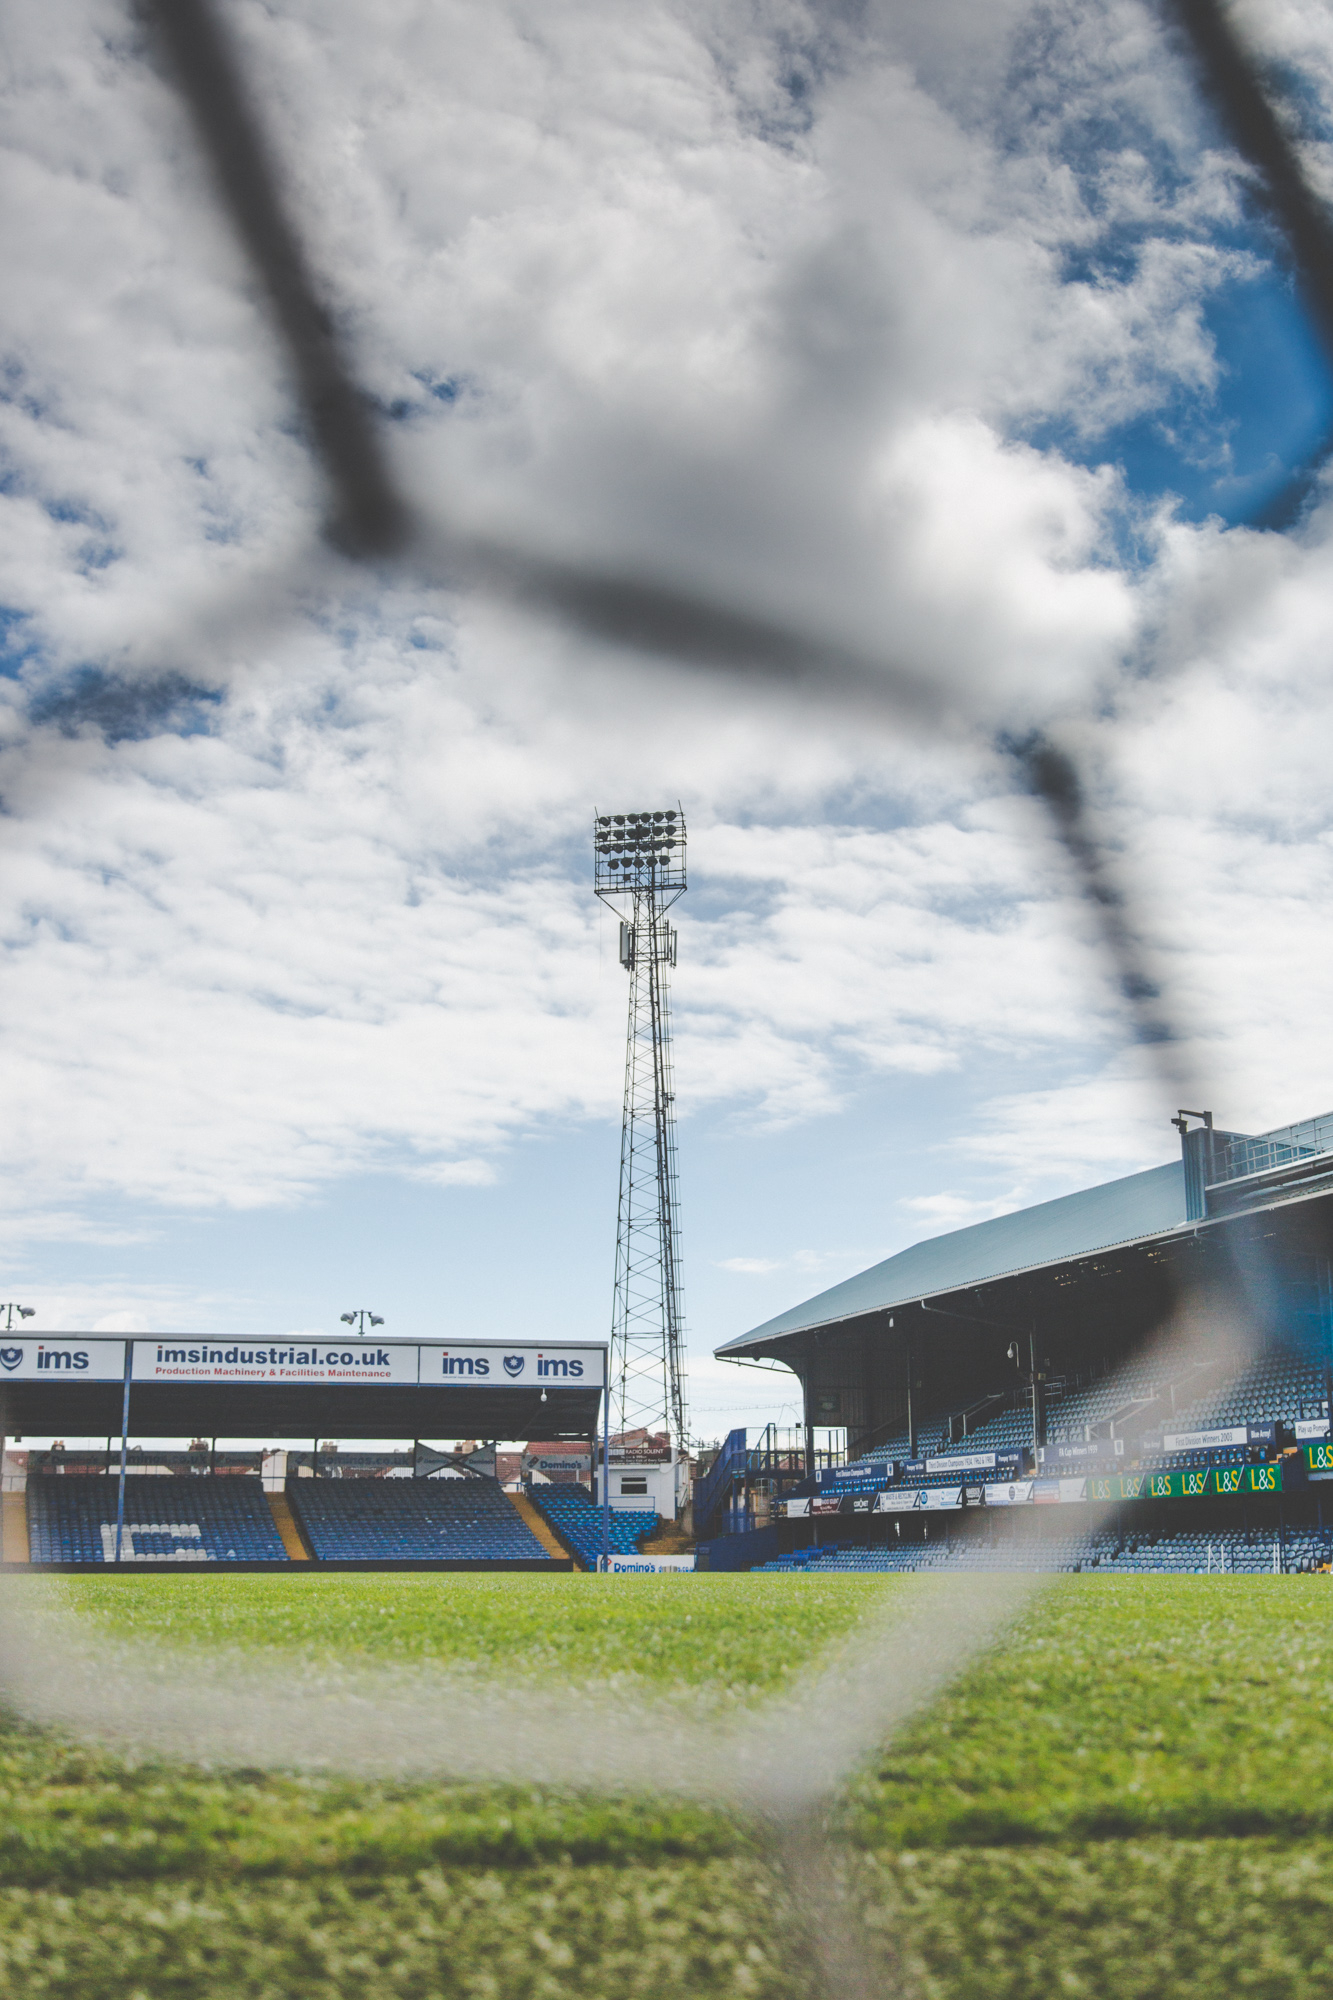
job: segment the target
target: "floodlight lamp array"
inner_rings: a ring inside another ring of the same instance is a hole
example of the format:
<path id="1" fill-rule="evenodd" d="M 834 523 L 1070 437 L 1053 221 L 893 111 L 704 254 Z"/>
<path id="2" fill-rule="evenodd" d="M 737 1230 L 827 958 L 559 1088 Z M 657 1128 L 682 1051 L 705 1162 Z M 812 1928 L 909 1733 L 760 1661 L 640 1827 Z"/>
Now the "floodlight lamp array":
<path id="1" fill-rule="evenodd" d="M 651 812 L 597 815 L 594 830 L 594 847 L 597 888 L 684 887 L 686 831 L 683 812 L 676 808 Z"/>

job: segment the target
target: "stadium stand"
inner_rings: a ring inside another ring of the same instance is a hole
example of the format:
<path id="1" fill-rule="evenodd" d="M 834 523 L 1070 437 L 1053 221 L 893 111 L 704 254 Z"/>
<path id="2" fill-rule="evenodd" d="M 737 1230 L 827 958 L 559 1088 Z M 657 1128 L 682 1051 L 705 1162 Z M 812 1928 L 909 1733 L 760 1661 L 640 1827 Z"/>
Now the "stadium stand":
<path id="1" fill-rule="evenodd" d="M 603 1550 L 603 1513 L 583 1486 L 541 1486 L 534 1484 L 528 1496 L 570 1552 L 588 1568 L 595 1568 Z M 610 1553 L 621 1555 L 639 1554 L 642 1540 L 660 1526 L 658 1515 L 651 1512 L 612 1509 L 610 1515 Z"/>
<path id="2" fill-rule="evenodd" d="M 1263 1356 L 1229 1382 L 1176 1409 L 1166 1428 L 1173 1432 L 1217 1428 L 1246 1422 L 1293 1421 L 1323 1414 L 1326 1409 L 1324 1367 L 1318 1358 L 1285 1349 Z"/>
<path id="3" fill-rule="evenodd" d="M 756 1571 L 802 1574 L 937 1571 L 984 1571 L 1233 1574 L 1262 1574 L 1310 1570 L 1333 1561 L 1333 1529 L 1172 1531 L 1133 1532 L 1104 1530 L 1090 1533 L 1057 1535 L 1013 1528 L 1006 1534 L 955 1533 L 925 1542 L 870 1547 L 833 1544 L 795 1551 L 756 1566 Z"/>
<path id="4" fill-rule="evenodd" d="M 259 1477 L 178 1477 L 137 1474 L 126 1477 L 121 1561 L 137 1563 L 201 1563 L 228 1561 L 287 1563 L 288 1559 Z M 92 1563 L 114 1561 L 118 1482 L 112 1477 L 35 1474 L 28 1477 L 26 1493 L 30 1559 L 34 1563 Z"/>
<path id="5" fill-rule="evenodd" d="M 1131 1367 L 1051 1394 L 1047 1407 L 1045 1441 L 1051 1444 L 1083 1442 L 1089 1431 L 1116 1421 L 1116 1433 L 1129 1440 L 1129 1456 L 1138 1457 L 1140 1435 L 1133 1418 L 1142 1411 L 1145 1429 L 1156 1435 L 1274 1421 L 1289 1423 L 1326 1414 L 1324 1364 L 1317 1356 L 1280 1348 L 1259 1359 L 1230 1380 L 1190 1396 L 1191 1378 L 1198 1379 L 1198 1368 L 1173 1381 L 1161 1368 Z M 1015 1392 L 1011 1405 L 949 1440 L 949 1417 L 936 1414 L 924 1421 L 918 1433 L 918 1457 L 1031 1447 L 1033 1435 L 1032 1407 L 1023 1392 Z M 850 1474 L 909 1457 L 909 1437 L 902 1431 L 843 1469 Z M 1175 1408 L 1164 1412 L 1162 1402 L 1174 1402 Z"/>
<path id="6" fill-rule="evenodd" d="M 551 1559 L 493 1478 L 477 1476 L 465 1478 L 411 1479 L 288 1479 L 287 1499 L 317 1561 L 451 1561 L 549 1563 Z"/>

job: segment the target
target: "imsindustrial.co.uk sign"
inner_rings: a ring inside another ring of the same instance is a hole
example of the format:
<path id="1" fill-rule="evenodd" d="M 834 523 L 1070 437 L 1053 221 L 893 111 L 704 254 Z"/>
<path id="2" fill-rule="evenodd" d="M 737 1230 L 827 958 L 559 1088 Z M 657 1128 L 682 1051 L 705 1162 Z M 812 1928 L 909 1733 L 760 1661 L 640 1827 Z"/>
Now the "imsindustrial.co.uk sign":
<path id="1" fill-rule="evenodd" d="M 602 1387 L 605 1357 L 602 1349 L 511 1344 L 400 1343 L 351 1340 L 214 1340 L 201 1337 L 165 1337 L 134 1341 L 133 1381 L 390 1384 L 461 1387 Z"/>

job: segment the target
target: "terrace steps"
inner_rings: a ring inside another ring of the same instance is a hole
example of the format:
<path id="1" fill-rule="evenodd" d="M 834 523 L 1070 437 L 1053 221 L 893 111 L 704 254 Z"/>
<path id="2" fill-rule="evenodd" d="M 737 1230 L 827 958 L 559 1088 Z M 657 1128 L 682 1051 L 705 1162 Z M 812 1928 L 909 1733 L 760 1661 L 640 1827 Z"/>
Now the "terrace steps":
<path id="1" fill-rule="evenodd" d="M 30 1551 L 26 1509 L 26 1495 L 22 1492 L 5 1492 L 3 1496 L 2 1537 L 0 1541 L 0 1559 L 7 1563 L 29 1563 Z"/>
<path id="2" fill-rule="evenodd" d="M 568 1560 L 572 1554 L 576 1568 L 581 1569 L 585 1567 L 580 1558 L 561 1542 L 544 1518 L 525 1495 L 509 1492 L 506 1496 L 512 1503 L 527 1527 L 550 1555 L 563 1561 Z"/>
<path id="3" fill-rule="evenodd" d="M 266 1496 L 278 1532 L 289 1559 L 293 1561 L 307 1562 L 311 1560 L 310 1552 L 305 1543 L 286 1495 L 282 1493 L 270 1492 Z"/>

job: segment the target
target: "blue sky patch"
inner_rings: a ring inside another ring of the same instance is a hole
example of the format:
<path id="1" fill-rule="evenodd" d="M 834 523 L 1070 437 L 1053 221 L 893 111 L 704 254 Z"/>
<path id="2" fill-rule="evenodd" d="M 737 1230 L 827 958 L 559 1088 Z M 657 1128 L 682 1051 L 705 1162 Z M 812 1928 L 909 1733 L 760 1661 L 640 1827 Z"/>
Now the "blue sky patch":
<path id="1" fill-rule="evenodd" d="M 1216 391 L 1206 405 L 1181 398 L 1178 407 L 1129 427 L 1107 441 L 1136 493 L 1149 497 L 1168 491 L 1178 495 L 1183 516 L 1197 521 L 1215 514 L 1228 524 L 1284 525 L 1300 506 L 1311 472 L 1323 458 L 1333 421 L 1333 376 L 1290 281 L 1271 267 L 1260 281 L 1225 285 L 1210 302 L 1204 317 L 1222 368 Z"/>

